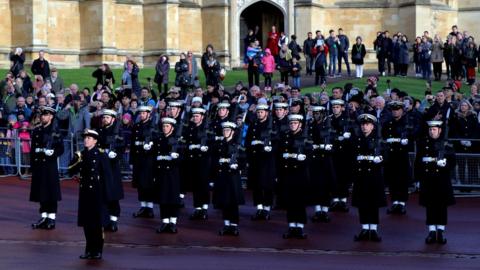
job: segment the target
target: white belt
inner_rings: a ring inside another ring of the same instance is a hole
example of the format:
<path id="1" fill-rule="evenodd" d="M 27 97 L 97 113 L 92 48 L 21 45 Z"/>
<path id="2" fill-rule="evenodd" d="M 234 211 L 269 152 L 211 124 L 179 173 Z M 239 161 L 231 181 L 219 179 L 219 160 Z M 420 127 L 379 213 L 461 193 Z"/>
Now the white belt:
<path id="1" fill-rule="evenodd" d="M 389 138 L 385 141 L 388 143 L 399 143 L 401 142 L 401 138 Z"/>
<path id="2" fill-rule="evenodd" d="M 375 156 L 364 155 L 360 155 L 358 156 L 357 157 L 357 161 L 373 161 L 375 157 Z"/>
<path id="3" fill-rule="evenodd" d="M 435 162 L 437 161 L 437 158 L 431 157 L 423 157 L 422 160 L 422 162 L 426 163 Z"/>
<path id="4" fill-rule="evenodd" d="M 313 144 L 312 147 L 313 145 L 313 149 L 322 149 L 322 150 L 326 148 L 328 146 L 333 147 L 333 145 L 331 144 Z"/>
<path id="5" fill-rule="evenodd" d="M 219 161 L 220 164 L 226 163 L 230 163 L 231 159 L 229 158 L 220 158 Z"/>
<path id="6" fill-rule="evenodd" d="M 291 153 L 284 153 L 283 156 L 285 159 L 291 158 L 293 159 L 297 159 L 298 155 L 299 154 Z"/>
<path id="7" fill-rule="evenodd" d="M 172 159 L 173 158 L 169 155 L 159 155 L 161 156 L 157 156 L 157 161 L 165 160 L 167 161 L 171 161 Z"/>
<path id="8" fill-rule="evenodd" d="M 135 141 L 134 145 L 135 144 L 137 146 L 147 144 L 143 141 Z"/>
<path id="9" fill-rule="evenodd" d="M 260 140 L 253 140 L 251 143 L 251 145 L 260 145 L 258 144 L 263 145 L 264 143 L 264 142 Z"/>
<path id="10" fill-rule="evenodd" d="M 191 150 L 196 149 L 200 149 L 201 147 L 201 145 L 199 144 L 192 144 L 190 145 L 189 146 L 190 151 Z"/>
<path id="11" fill-rule="evenodd" d="M 225 137 L 221 136 L 215 136 L 214 140 L 215 138 L 215 142 L 216 141 L 224 140 L 222 139 Z"/>
<path id="12" fill-rule="evenodd" d="M 44 148 L 35 148 L 35 153 L 41 153 L 46 151 L 48 149 Z"/>

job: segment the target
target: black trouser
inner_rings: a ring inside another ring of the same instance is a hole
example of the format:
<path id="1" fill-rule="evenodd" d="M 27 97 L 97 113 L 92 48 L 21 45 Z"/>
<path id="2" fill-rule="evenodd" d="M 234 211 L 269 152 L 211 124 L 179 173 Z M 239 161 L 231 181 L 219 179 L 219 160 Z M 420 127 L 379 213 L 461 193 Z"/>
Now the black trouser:
<path id="1" fill-rule="evenodd" d="M 306 207 L 301 205 L 287 205 L 287 222 L 290 223 L 299 223 L 306 224 L 307 220 L 307 218 Z"/>
<path id="2" fill-rule="evenodd" d="M 400 73 L 400 65 L 398 63 L 394 63 L 393 66 L 394 72 L 394 76 L 399 75 Z"/>
<path id="3" fill-rule="evenodd" d="M 112 216 L 119 217 L 120 215 L 121 210 L 119 201 L 117 200 L 113 201 L 111 201 L 107 203 L 108 211 L 109 215 Z"/>
<path id="4" fill-rule="evenodd" d="M 385 62 L 386 58 L 382 56 L 379 56 L 378 59 L 378 70 L 380 73 L 385 72 Z"/>
<path id="5" fill-rule="evenodd" d="M 273 74 L 271 73 L 264 73 L 265 81 L 265 87 L 271 87 L 272 82 L 272 78 Z"/>
<path id="6" fill-rule="evenodd" d="M 434 62 L 433 65 L 433 70 L 434 78 L 438 80 L 442 79 L 441 78 L 442 72 L 442 62 Z"/>
<path id="7" fill-rule="evenodd" d="M 339 52 L 338 55 L 338 73 L 340 74 L 342 71 L 342 58 L 344 59 L 347 71 L 347 72 L 350 76 L 351 70 L 350 72 L 350 67 L 348 59 L 348 53 L 343 52 Z"/>
<path id="8" fill-rule="evenodd" d="M 386 61 L 387 59 L 387 68 L 388 74 L 391 74 L 391 69 L 393 61 L 391 59 L 387 58 Z"/>
<path id="9" fill-rule="evenodd" d="M 426 225 L 447 225 L 448 214 L 446 206 L 430 206 L 426 207 Z"/>
<path id="10" fill-rule="evenodd" d="M 83 226 L 86 243 L 85 253 L 92 253 L 90 254 L 102 253 L 103 251 L 104 240 L 103 235 L 103 229 L 101 225 L 99 226 Z"/>
<path id="11" fill-rule="evenodd" d="M 51 201 L 47 202 L 40 202 L 40 206 L 39 211 L 41 213 L 57 213 L 58 204 L 57 201 Z"/>
<path id="12" fill-rule="evenodd" d="M 377 207 L 358 207 L 359 218 L 360 220 L 360 224 L 379 224 L 379 208 Z"/>
<path id="13" fill-rule="evenodd" d="M 206 188 L 205 188 L 201 190 L 194 190 L 193 193 L 193 206 L 196 208 L 203 208 L 201 207 L 205 204 L 208 205 L 210 201 L 210 193 L 207 186 Z"/>
<path id="14" fill-rule="evenodd" d="M 402 76 L 406 76 L 408 71 L 408 64 L 400 64 L 400 75 Z"/>
<path id="15" fill-rule="evenodd" d="M 173 217 L 178 217 L 178 205 L 172 204 L 160 204 L 160 213 L 161 219 L 165 219 Z"/>
<path id="16" fill-rule="evenodd" d="M 453 77 L 451 75 L 451 62 L 447 61 L 445 61 L 446 65 L 446 72 L 447 78 L 451 79 L 449 78 Z"/>
<path id="17" fill-rule="evenodd" d="M 261 188 L 254 188 L 252 193 L 253 195 L 253 199 L 254 205 L 258 205 L 261 204 L 264 206 L 272 206 L 273 200 L 273 190 L 269 190 Z"/>
<path id="18" fill-rule="evenodd" d="M 326 82 L 325 75 L 326 77 L 325 70 L 325 69 L 323 65 L 315 69 L 315 85 L 319 85 L 319 81 L 320 79 L 320 84 L 322 84 Z"/>
<path id="19" fill-rule="evenodd" d="M 280 72 L 281 78 L 281 82 L 285 84 L 286 85 L 288 85 L 288 73 L 290 72 L 286 71 L 284 72 Z"/>
<path id="20" fill-rule="evenodd" d="M 149 202 L 153 202 L 155 197 L 152 188 L 143 188 L 139 187 L 137 188 L 138 196 L 138 200 L 140 201 Z"/>
<path id="21" fill-rule="evenodd" d="M 230 223 L 238 224 L 239 222 L 239 206 L 235 204 L 231 205 L 228 205 L 223 207 L 222 210 L 222 214 L 223 220 L 227 220 L 231 222 Z"/>
<path id="22" fill-rule="evenodd" d="M 248 67 L 248 76 L 249 88 L 250 88 L 254 85 L 259 86 L 259 73 L 258 68 L 251 64 L 249 64 Z M 255 82 L 255 84 L 253 83 Z M 254 80 L 255 78 L 255 81 Z"/>
<path id="23" fill-rule="evenodd" d="M 158 90 L 160 95 L 162 92 L 162 85 L 163 85 L 164 90 L 163 93 L 166 93 L 164 94 L 168 93 L 168 83 L 162 83 L 164 84 L 159 84 L 158 85 Z"/>

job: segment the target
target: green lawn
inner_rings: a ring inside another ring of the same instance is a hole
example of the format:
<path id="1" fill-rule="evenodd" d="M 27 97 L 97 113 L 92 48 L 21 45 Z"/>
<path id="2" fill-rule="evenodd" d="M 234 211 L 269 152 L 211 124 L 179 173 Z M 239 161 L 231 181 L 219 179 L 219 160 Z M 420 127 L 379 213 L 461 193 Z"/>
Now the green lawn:
<path id="1" fill-rule="evenodd" d="M 413 96 L 419 98 L 423 97 L 426 88 L 424 80 L 416 78 L 382 77 L 378 83 L 378 88 L 379 92 L 383 92 L 387 87 L 386 80 L 391 79 L 391 88 L 397 88 L 408 93 Z M 74 83 L 78 84 L 80 88 L 86 87 L 93 88 L 95 80 L 91 75 L 95 68 L 81 68 L 79 69 L 59 69 L 59 76 L 63 78 L 66 86 Z M 228 88 L 233 86 L 239 81 L 247 82 L 247 75 L 246 70 L 232 70 L 227 72 L 226 78 L 223 82 L 224 86 Z M 366 85 L 366 78 L 361 79 L 347 79 L 334 83 L 328 83 L 327 88 L 329 93 L 334 86 L 339 86 L 343 87 L 347 82 L 351 82 L 354 86 L 364 90 Z M 154 68 L 142 68 L 139 74 L 141 85 L 148 85 L 147 80 L 148 76 L 153 79 L 155 73 Z M 116 81 L 116 86 L 120 85 L 122 69 L 115 69 L 113 70 Z M 320 87 L 306 87 L 301 90 L 304 93 L 321 92 Z M 432 92 L 442 88 L 445 82 L 433 82 Z M 170 86 L 174 85 L 175 72 L 171 69 L 169 75 Z M 201 83 L 204 84 L 205 80 L 203 72 L 200 69 L 199 74 Z M 462 84 L 462 92 L 469 93 L 468 85 Z M 274 82 L 278 81 L 280 76 L 276 73 L 273 79 Z M 5 74 L 8 70 L 0 70 Z M 263 76 L 260 76 L 260 80 L 263 81 Z"/>

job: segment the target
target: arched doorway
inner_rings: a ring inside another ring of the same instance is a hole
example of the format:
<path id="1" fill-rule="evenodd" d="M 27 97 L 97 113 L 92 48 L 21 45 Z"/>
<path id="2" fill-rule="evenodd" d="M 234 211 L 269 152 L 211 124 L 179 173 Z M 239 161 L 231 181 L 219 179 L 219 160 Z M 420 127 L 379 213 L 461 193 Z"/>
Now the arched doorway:
<path id="1" fill-rule="evenodd" d="M 247 36 L 249 29 L 256 30 L 256 35 L 263 49 L 264 48 L 268 37 L 268 33 L 271 29 L 272 26 L 276 26 L 278 32 L 282 32 L 285 28 L 284 13 L 276 5 L 263 1 L 258 1 L 243 10 L 240 15 L 240 56 L 242 59 L 248 44 L 245 44 L 244 39 Z"/>

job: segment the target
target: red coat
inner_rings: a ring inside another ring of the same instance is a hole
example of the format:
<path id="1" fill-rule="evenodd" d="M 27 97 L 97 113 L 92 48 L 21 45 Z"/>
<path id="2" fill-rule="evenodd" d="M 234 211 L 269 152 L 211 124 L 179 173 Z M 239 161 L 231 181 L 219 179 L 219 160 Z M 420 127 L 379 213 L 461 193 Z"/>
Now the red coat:
<path id="1" fill-rule="evenodd" d="M 273 56 L 277 56 L 279 52 L 278 42 L 279 40 L 279 32 L 274 32 L 276 33 L 270 32 L 268 34 L 267 44 L 267 48 L 269 48 Z"/>

